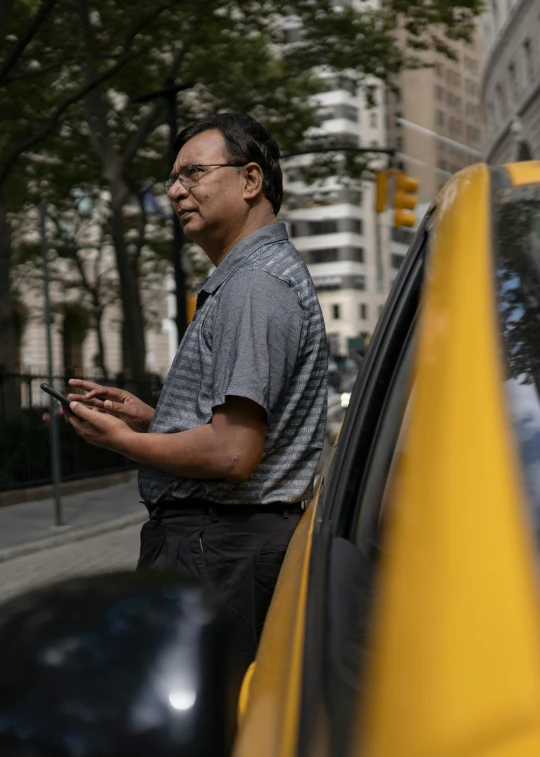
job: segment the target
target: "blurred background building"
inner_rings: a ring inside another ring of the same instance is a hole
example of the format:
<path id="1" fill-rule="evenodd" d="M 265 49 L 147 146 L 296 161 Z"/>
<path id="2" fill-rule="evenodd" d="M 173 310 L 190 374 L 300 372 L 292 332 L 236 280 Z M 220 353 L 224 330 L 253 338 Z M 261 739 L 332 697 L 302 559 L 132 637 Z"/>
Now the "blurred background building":
<path id="1" fill-rule="evenodd" d="M 114 251 L 110 238 L 101 234 L 99 213 L 102 199 L 88 205 L 91 209 L 82 220 L 75 211 L 57 216 L 52 207 L 47 219 L 48 271 L 50 283 L 53 374 L 59 377 L 113 378 L 120 374 L 129 379 L 124 364 L 122 313 Z M 145 315 L 146 370 L 150 373 L 165 377 L 176 348 L 174 320 L 170 316 L 173 279 L 165 265 L 155 265 L 141 248 L 139 261 L 145 275 L 141 293 Z M 44 376 L 47 372 L 47 344 L 45 328 L 42 268 L 32 259 L 18 268 L 16 278 L 21 316 L 20 343 L 20 366 L 23 373 Z M 39 245 L 37 218 L 31 214 L 17 241 L 32 247 Z M 127 205 L 127 213 L 135 223 L 139 222 L 140 208 L 134 197 L 132 203 Z"/>
<path id="2" fill-rule="evenodd" d="M 450 42 L 456 60 L 432 53 L 425 59 L 431 66 L 402 73 L 393 90 L 388 90 L 377 80 L 370 81 L 374 100 L 368 104 L 365 93 L 346 72 L 320 71 L 324 89 L 315 97 L 323 123 L 313 136 L 330 136 L 336 144 L 353 148 L 394 148 L 397 166 L 419 182 L 417 222 L 442 186 L 454 172 L 484 156 L 484 140 L 480 91 L 482 50 L 479 32 L 471 45 Z M 349 359 L 367 346 L 388 294 L 414 234 L 414 229 L 394 227 L 392 209 L 377 215 L 375 210 L 373 174 L 360 181 L 331 179 L 309 182 L 303 169 L 317 163 L 318 155 L 297 155 L 283 161 L 285 195 L 281 219 L 287 222 L 292 240 L 309 267 L 321 303 L 332 357 L 331 365 L 339 371 L 355 370 Z M 53 301 L 64 304 L 53 309 L 54 371 L 57 375 L 100 376 L 98 337 L 72 283 L 67 289 L 58 270 L 52 287 Z M 173 278 L 164 270 L 146 279 L 145 310 L 151 313 L 146 336 L 147 370 L 164 378 L 177 348 L 174 320 Z M 24 297 L 21 336 L 21 366 L 24 371 L 43 371 L 46 362 L 42 296 L 29 286 Z M 121 373 L 123 360 L 121 310 L 118 300 L 107 306 L 102 324 L 109 376 Z M 533 66 L 537 52 L 523 40 L 515 43 L 523 52 L 525 64 Z M 299 32 L 298 24 L 287 22 L 287 40 L 293 44 Z M 103 267 L 114 270 L 113 248 L 105 252 Z M 371 161 L 371 169 L 383 168 L 389 163 L 386 155 Z M 488 63 L 500 57 L 495 49 L 490 52 Z M 493 8 L 483 20 L 485 28 L 491 21 Z M 529 3 L 515 3 L 514 18 L 519 8 Z M 137 202 L 133 202 L 133 218 L 137 218 Z M 485 87 L 491 87 L 488 68 Z M 490 123 L 490 137 L 498 128 Z M 97 255 L 89 246 L 86 255 Z M 169 211 L 161 207 L 157 217 Z"/>
<path id="3" fill-rule="evenodd" d="M 406 173 L 420 181 L 419 200 L 429 204 L 450 176 L 466 166 L 484 159 L 484 142 L 481 94 L 482 49 L 480 33 L 477 28 L 473 43 L 469 45 L 447 41 L 454 53 L 455 61 L 441 54 L 431 53 L 425 57 L 430 67 L 403 72 L 396 83 L 396 90 L 387 92 L 387 118 L 389 143 L 397 148 L 399 162 Z"/>
<path id="4" fill-rule="evenodd" d="M 317 97 L 323 119 L 321 131 L 333 137 L 336 143 L 352 147 L 388 147 L 396 149 L 396 165 L 408 175 L 419 180 L 419 204 L 417 215 L 418 222 L 439 190 L 454 173 L 484 157 L 484 137 L 481 101 L 482 48 L 478 29 L 471 45 L 444 40 L 454 51 L 455 60 L 433 53 L 426 57 L 429 67 L 403 72 L 392 91 L 373 81 L 375 105 L 368 107 L 365 96 L 343 73 L 338 76 L 322 72 L 326 90 Z M 372 180 L 345 185 L 327 180 L 311 184 L 303 180 L 302 167 L 317 161 L 317 155 L 302 155 L 284 161 L 285 197 L 283 218 L 288 222 L 292 239 L 310 268 L 323 310 L 331 353 L 343 357 L 369 340 L 401 263 L 414 234 L 414 228 L 394 228 L 392 208 L 377 218 L 374 212 L 374 185 Z M 383 169 L 388 160 L 382 157 L 374 165 Z M 289 37 L 294 41 L 294 27 Z"/>
<path id="5" fill-rule="evenodd" d="M 540 4 L 536 0 L 489 0 L 482 21 L 482 27 L 485 51 L 485 62 L 482 85 L 487 135 L 486 158 L 491 163 L 539 158 L 540 153 Z"/>
<path id="6" fill-rule="evenodd" d="M 403 239 L 392 245 L 392 252 L 398 256 L 397 267 L 393 267 L 387 226 L 382 227 L 380 242 L 374 208 L 374 181 L 340 183 L 337 178 L 310 184 L 303 179 L 302 167 L 317 161 L 317 154 L 291 158 L 284 162 L 284 180 L 285 190 L 284 217 L 288 224 L 292 240 L 309 267 L 321 303 L 331 351 L 334 356 L 347 356 L 350 348 L 361 347 L 373 331 L 406 248 Z M 337 77 L 327 73 L 324 77 L 325 91 L 318 96 L 323 120 L 321 131 L 333 137 L 337 144 L 352 147 L 382 147 L 386 145 L 384 110 L 384 93 L 380 84 L 376 88 L 376 106 L 368 109 L 363 94 L 356 91 L 355 82 L 342 75 Z"/>

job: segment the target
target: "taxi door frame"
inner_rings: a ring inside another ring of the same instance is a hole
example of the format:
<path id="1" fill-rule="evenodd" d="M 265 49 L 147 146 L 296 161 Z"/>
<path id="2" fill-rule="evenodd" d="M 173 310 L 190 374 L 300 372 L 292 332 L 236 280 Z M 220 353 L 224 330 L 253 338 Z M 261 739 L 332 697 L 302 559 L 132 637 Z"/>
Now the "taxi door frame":
<path id="1" fill-rule="evenodd" d="M 322 482 L 313 534 L 306 614 L 306 625 L 300 720 L 298 738 L 298 757 L 309 757 L 316 738 L 319 742 L 318 754 L 331 754 L 336 745 L 328 734 L 328 713 L 324 713 L 325 680 L 328 672 L 327 637 L 331 619 L 329 615 L 329 593 L 330 573 L 337 566 L 331 550 L 338 540 L 344 545 L 348 541 L 350 556 L 354 559 L 352 537 L 355 531 L 362 491 L 371 455 L 371 442 L 376 436 L 380 415 L 388 397 L 404 345 L 408 340 L 419 307 L 430 224 L 434 212 L 430 209 L 422 222 L 401 267 L 376 328 L 353 392 L 336 448 Z M 315 734 L 313 725 L 327 720 L 322 733 Z M 321 744 L 328 738 L 326 749 L 321 752 Z"/>

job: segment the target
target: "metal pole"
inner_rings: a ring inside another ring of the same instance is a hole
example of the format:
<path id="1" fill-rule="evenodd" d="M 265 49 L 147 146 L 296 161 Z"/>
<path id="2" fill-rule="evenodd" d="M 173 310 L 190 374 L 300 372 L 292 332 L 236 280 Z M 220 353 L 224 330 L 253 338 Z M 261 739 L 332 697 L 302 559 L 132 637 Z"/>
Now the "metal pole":
<path id="1" fill-rule="evenodd" d="M 173 211 L 173 229 L 172 252 L 175 279 L 176 313 L 177 338 L 179 345 L 187 328 L 186 295 L 186 278 L 183 263 L 183 257 L 184 235 L 176 215 Z M 167 96 L 169 128 L 169 145 L 171 169 L 176 159 L 176 151 L 174 146 L 176 138 L 177 123 L 176 102 L 176 92 L 170 92 Z"/>
<path id="2" fill-rule="evenodd" d="M 424 135 L 433 137 L 444 143 L 454 147 L 477 157 L 478 159 L 483 160 L 485 156 L 482 152 L 474 149 L 462 143 L 439 134 L 427 128 L 415 123 L 399 117 L 395 119 L 396 124 L 404 126 Z"/>
<path id="3" fill-rule="evenodd" d="M 41 249 L 43 265 L 44 279 L 45 318 L 47 349 L 48 377 L 48 383 L 53 386 L 53 363 L 50 302 L 48 264 L 48 256 L 46 234 L 46 213 L 47 207 L 45 201 L 41 201 L 39 208 L 40 220 Z M 50 415 L 51 463 L 53 486 L 53 493 L 55 505 L 55 526 L 62 526 L 63 522 L 60 489 L 61 472 L 60 461 L 60 444 L 58 424 L 58 415 L 55 398 L 50 397 Z"/>
<path id="4" fill-rule="evenodd" d="M 375 212 L 376 249 L 376 283 L 377 293 L 383 293 L 383 261 L 382 238 L 382 230 L 380 217 L 383 214 Z"/>

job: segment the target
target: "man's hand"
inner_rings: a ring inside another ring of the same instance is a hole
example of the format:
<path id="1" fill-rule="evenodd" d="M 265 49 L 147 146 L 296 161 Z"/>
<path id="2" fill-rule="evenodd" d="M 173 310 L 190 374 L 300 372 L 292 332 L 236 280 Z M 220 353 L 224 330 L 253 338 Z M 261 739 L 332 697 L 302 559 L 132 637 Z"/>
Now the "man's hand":
<path id="1" fill-rule="evenodd" d="M 141 432 L 147 432 L 154 413 L 154 409 L 129 392 L 118 388 L 105 386 L 79 379 L 69 379 L 69 385 L 85 390 L 86 394 L 68 394 L 69 399 L 94 407 L 121 420 L 134 431 Z"/>
<path id="2" fill-rule="evenodd" d="M 123 454 L 126 443 L 130 437 L 135 435 L 133 431 L 128 429 L 125 422 L 106 413 L 99 412 L 96 408 L 85 407 L 82 402 L 70 402 L 70 412 L 64 414 L 67 420 L 84 440 L 94 445 Z"/>

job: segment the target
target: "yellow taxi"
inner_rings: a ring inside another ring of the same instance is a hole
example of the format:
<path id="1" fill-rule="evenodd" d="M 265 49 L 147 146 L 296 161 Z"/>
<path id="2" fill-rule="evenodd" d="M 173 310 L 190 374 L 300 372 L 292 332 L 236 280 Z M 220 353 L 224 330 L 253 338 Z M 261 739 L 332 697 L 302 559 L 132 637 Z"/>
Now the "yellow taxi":
<path id="1" fill-rule="evenodd" d="M 76 579 L 14 599 L 0 608 L 0 757 L 428 757 L 540 757 L 540 619 L 535 555 L 540 509 L 540 162 L 493 168 L 480 164 L 460 172 L 445 186 L 425 218 L 402 265 L 359 374 L 341 431 L 317 492 L 290 542 L 255 661 L 244 678 L 239 703 L 232 668 L 234 648 L 218 606 L 193 579 L 149 571 Z"/>
<path id="2" fill-rule="evenodd" d="M 540 503 L 540 161 L 495 168 L 482 164 L 466 168 L 448 182 L 427 214 L 404 261 L 370 345 L 339 438 L 316 495 L 292 539 L 267 618 L 256 661 L 244 679 L 234 757 L 349 757 L 531 757 L 540 755 L 540 620 L 535 555 Z"/>

